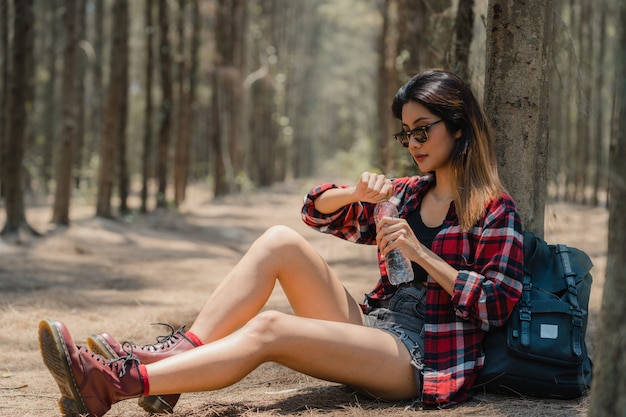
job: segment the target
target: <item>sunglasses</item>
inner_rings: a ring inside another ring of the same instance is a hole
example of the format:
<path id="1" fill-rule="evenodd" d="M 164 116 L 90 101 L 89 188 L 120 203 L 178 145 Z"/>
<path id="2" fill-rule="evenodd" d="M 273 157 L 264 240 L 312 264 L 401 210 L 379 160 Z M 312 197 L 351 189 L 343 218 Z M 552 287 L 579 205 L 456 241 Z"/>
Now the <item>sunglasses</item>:
<path id="1" fill-rule="evenodd" d="M 424 126 L 417 127 L 408 132 L 404 131 L 404 130 L 393 135 L 394 139 L 398 141 L 403 147 L 408 148 L 411 136 L 415 138 L 417 142 L 422 143 L 427 142 L 428 138 L 428 131 L 431 127 L 440 122 L 444 120 L 442 119 L 431 123 Z"/>

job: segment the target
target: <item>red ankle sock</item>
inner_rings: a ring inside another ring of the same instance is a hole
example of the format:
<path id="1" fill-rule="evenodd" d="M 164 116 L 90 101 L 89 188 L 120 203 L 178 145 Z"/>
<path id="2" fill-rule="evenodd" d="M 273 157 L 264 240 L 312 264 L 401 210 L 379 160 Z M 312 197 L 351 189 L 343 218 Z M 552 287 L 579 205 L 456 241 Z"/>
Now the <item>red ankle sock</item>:
<path id="1" fill-rule="evenodd" d="M 185 334 L 185 336 L 189 339 L 197 346 L 202 346 L 203 344 L 202 340 L 192 332 L 191 331 L 187 331 Z"/>
<path id="2" fill-rule="evenodd" d="M 148 374 L 146 367 L 144 364 L 140 364 L 138 367 L 141 379 L 142 379 L 143 387 L 143 396 L 148 396 L 150 390 Z"/>

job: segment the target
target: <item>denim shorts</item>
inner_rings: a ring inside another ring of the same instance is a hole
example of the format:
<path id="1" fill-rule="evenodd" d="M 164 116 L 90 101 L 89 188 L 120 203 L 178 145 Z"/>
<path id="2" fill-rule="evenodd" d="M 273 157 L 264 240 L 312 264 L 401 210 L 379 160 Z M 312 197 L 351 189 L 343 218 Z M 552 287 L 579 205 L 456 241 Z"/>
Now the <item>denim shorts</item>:
<path id="1" fill-rule="evenodd" d="M 421 392 L 423 361 L 424 342 L 423 338 L 426 288 L 422 283 L 410 283 L 401 285 L 391 298 L 385 303 L 384 307 L 376 308 L 364 316 L 364 326 L 381 329 L 389 332 L 396 336 L 407 348 L 412 358 L 411 362 L 415 371 L 416 384 Z"/>

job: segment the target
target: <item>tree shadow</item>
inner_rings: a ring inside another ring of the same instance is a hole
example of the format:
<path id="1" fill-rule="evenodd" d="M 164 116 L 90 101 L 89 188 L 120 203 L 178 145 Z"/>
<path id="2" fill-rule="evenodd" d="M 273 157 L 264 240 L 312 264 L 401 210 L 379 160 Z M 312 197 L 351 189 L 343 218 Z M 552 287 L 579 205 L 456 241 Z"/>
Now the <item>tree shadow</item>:
<path id="1" fill-rule="evenodd" d="M 90 217 L 76 221 L 71 228 L 55 228 L 39 239 L 8 247 L 0 271 L 0 303 L 20 305 L 39 299 L 55 304 L 61 303 L 67 307 L 84 307 L 94 304 L 115 306 L 132 304 L 136 301 L 115 295 L 124 292 L 138 292 L 146 288 L 157 289 L 159 285 L 167 285 L 173 281 L 156 280 L 132 272 L 124 266 L 139 265 L 155 261 L 180 262 L 195 259 L 209 260 L 223 258 L 225 254 L 224 248 L 228 249 L 233 257 L 238 257 L 243 253 L 260 230 L 247 227 L 235 227 L 224 224 L 228 215 L 216 216 L 203 224 L 201 216 L 191 214 L 169 213 L 160 217 L 149 215 L 135 222 Z M 177 242 L 192 243 L 196 246 L 177 246 Z M 39 257 L 44 253 L 59 253 L 58 257 L 51 256 Z M 143 237 L 150 239 L 151 244 L 142 246 Z M 159 241 L 167 242 L 169 245 L 158 245 Z M 229 221 L 238 221 L 230 215 Z"/>
<path id="2" fill-rule="evenodd" d="M 376 400 L 360 394 L 353 389 L 342 385 L 333 386 L 313 387 L 298 390 L 291 395 L 273 401 L 267 397 L 257 398 L 251 401 L 219 402 L 213 402 L 198 406 L 194 406 L 192 410 L 179 410 L 172 416 L 201 417 L 199 416 L 226 417 L 243 416 L 258 413 L 268 413 L 272 415 L 295 415 L 317 413 L 332 415 L 336 413 L 342 413 L 352 410 L 354 416 L 366 411 L 371 412 L 378 410 L 383 414 L 394 408 L 398 411 L 404 410 L 409 403 L 402 403 L 396 402 L 392 403 Z"/>

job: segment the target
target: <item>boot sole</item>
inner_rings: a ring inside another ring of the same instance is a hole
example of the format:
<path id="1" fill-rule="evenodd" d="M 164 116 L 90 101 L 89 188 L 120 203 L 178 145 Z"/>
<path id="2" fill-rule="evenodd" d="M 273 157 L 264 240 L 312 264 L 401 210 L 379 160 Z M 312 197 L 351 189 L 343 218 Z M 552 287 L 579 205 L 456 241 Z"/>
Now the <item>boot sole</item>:
<path id="1" fill-rule="evenodd" d="M 151 414 L 173 414 L 173 406 L 171 405 L 165 400 L 161 396 L 155 395 L 151 395 L 149 396 L 143 396 L 138 399 L 138 405 L 143 408 L 143 410 Z"/>
<path id="2" fill-rule="evenodd" d="M 150 414 L 169 414 L 173 413 L 173 406 L 160 396 L 156 395 L 151 395 L 138 398 L 138 405 Z M 87 344 L 89 349 L 93 352 L 110 360 L 113 360 L 119 358 L 116 352 L 109 345 L 104 338 L 97 334 L 93 334 L 87 338 Z"/>
<path id="3" fill-rule="evenodd" d="M 115 352 L 109 345 L 99 334 L 93 334 L 87 338 L 87 344 L 90 351 L 107 359 L 110 360 L 118 359 L 119 357 Z"/>
<path id="4" fill-rule="evenodd" d="M 50 371 L 58 386 L 62 396 L 58 403 L 62 415 L 66 417 L 77 417 L 89 415 L 89 412 L 80 393 L 72 370 L 70 356 L 60 331 L 53 322 L 45 320 L 40 322 L 38 329 L 39 341 L 39 345 L 44 363 Z"/>

